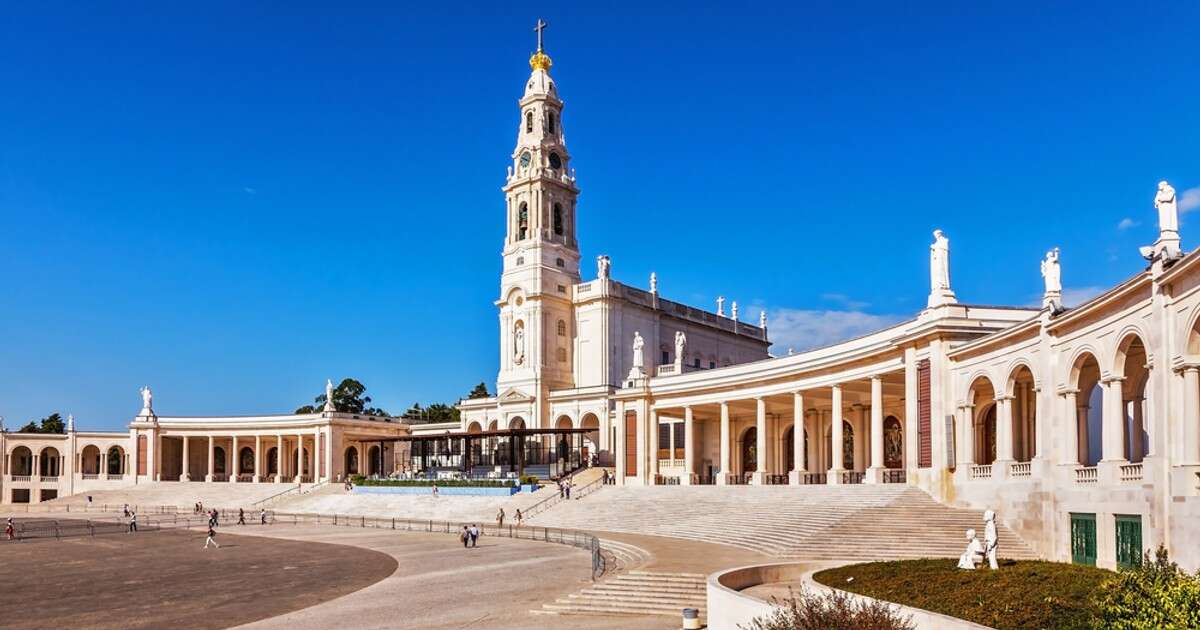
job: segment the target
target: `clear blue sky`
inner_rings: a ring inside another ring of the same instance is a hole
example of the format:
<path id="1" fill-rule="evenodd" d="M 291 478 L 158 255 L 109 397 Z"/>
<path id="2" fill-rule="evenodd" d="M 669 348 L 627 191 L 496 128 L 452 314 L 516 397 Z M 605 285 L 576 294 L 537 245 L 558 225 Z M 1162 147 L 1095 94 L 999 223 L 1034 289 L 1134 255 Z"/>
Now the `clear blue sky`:
<path id="1" fill-rule="evenodd" d="M 616 278 L 640 286 L 656 270 L 665 296 L 709 308 L 718 294 L 740 301 L 748 321 L 767 306 L 778 352 L 859 332 L 917 312 L 928 289 L 927 245 L 936 226 L 952 239 L 952 284 L 963 302 L 1028 305 L 1040 294 L 1039 258 L 1049 246 L 1063 247 L 1064 283 L 1077 299 L 1139 270 L 1138 246 L 1154 240 L 1154 184 L 1165 177 L 1183 194 L 1200 186 L 1200 92 L 1196 2 L 1135 9 L 1128 3 L 949 3 L 905 8 L 893 3 L 707 9 L 693 4 L 526 11 L 492 3 L 440 8 L 431 3 L 106 3 L 106 8 L 45 2 L 9 5 L 0 29 L 0 245 L 0 411 L 10 427 L 51 412 L 74 413 L 81 427 L 120 429 L 139 408 L 138 386 L 151 384 L 161 414 L 238 414 L 289 411 L 320 393 L 325 378 L 357 377 L 384 408 L 399 412 L 413 402 L 451 401 L 482 380 L 493 385 L 497 366 L 495 313 L 503 224 L 502 180 L 517 132 L 517 107 L 538 16 L 548 20 L 547 45 L 566 108 L 563 122 L 581 185 L 580 236 L 585 261 L 607 252 Z M 1184 247 L 1200 242 L 1199 214 L 1183 216 Z"/>

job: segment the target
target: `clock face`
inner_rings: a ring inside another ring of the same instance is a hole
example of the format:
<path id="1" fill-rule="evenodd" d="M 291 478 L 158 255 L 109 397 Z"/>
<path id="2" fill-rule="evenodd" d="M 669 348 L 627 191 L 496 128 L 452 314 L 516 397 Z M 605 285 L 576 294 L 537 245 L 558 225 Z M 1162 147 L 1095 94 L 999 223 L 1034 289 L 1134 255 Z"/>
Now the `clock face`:
<path id="1" fill-rule="evenodd" d="M 531 160 L 531 154 L 527 151 L 521 154 L 519 159 L 521 167 L 529 167 Z"/>
<path id="2" fill-rule="evenodd" d="M 550 165 L 553 169 L 560 169 L 562 165 L 560 156 L 556 153 L 551 153 L 549 157 L 549 161 Z"/>

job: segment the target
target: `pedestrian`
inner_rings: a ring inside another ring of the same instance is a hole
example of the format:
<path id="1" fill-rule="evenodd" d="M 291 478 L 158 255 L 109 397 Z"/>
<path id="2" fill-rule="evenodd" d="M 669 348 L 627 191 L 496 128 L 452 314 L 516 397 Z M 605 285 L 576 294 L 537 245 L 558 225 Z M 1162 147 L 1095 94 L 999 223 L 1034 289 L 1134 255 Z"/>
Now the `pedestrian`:
<path id="1" fill-rule="evenodd" d="M 436 483 L 432 485 L 432 496 L 437 497 L 439 494 L 439 490 L 437 485 Z"/>
<path id="2" fill-rule="evenodd" d="M 215 537 L 216 533 L 214 528 L 210 525 L 208 529 L 207 536 L 205 544 L 204 549 L 208 548 L 210 544 L 214 546 L 219 549 L 220 545 L 215 541 Z"/>
<path id="3" fill-rule="evenodd" d="M 261 510 L 260 515 L 260 524 L 262 525 L 266 525 L 267 523 L 267 515 L 265 508 Z"/>
<path id="4" fill-rule="evenodd" d="M 215 507 L 211 513 L 211 517 L 212 523 L 214 527 L 219 526 L 219 512 Z"/>
<path id="5" fill-rule="evenodd" d="M 571 484 L 570 480 L 568 480 L 565 485 L 565 497 L 568 501 L 570 500 L 571 488 Z"/>
<path id="6" fill-rule="evenodd" d="M 564 483 L 560 480 L 556 482 L 557 484 L 560 496 L 560 499 L 564 497 L 565 488 Z"/>
<path id="7" fill-rule="evenodd" d="M 238 525 L 246 525 L 244 509 L 239 508 Z"/>
<path id="8" fill-rule="evenodd" d="M 523 517 L 521 510 L 518 508 L 515 514 L 517 528 L 522 525 Z"/>
<path id="9" fill-rule="evenodd" d="M 502 507 L 498 510 L 497 519 L 498 526 L 502 528 L 504 525 L 505 513 Z"/>
<path id="10" fill-rule="evenodd" d="M 480 534 L 479 528 L 477 524 L 472 524 L 470 529 L 471 547 L 477 547 L 477 541 Z"/>
<path id="11" fill-rule="evenodd" d="M 137 520 L 137 516 L 135 512 L 131 514 L 128 526 L 128 533 L 134 533 L 138 531 Z"/>
<path id="12" fill-rule="evenodd" d="M 460 539 L 462 542 L 465 549 L 469 546 L 470 538 L 470 533 L 469 529 L 467 525 L 464 525 L 460 534 Z"/>
<path id="13" fill-rule="evenodd" d="M 10 541 L 15 540 L 15 528 L 13 518 L 9 517 L 6 522 L 5 531 L 6 539 Z"/>
<path id="14" fill-rule="evenodd" d="M 87 495 L 87 503 L 89 507 L 92 505 L 93 499 L 92 495 Z"/>
<path id="15" fill-rule="evenodd" d="M 123 504 L 123 515 L 126 519 L 130 516 L 130 512 L 128 508 L 128 504 Z"/>

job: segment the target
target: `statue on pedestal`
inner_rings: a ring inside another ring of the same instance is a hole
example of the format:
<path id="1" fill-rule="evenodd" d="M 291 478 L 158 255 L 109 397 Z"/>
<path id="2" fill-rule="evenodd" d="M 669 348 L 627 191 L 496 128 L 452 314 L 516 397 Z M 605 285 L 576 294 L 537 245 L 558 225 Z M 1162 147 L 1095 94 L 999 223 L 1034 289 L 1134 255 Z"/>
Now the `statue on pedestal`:
<path id="1" fill-rule="evenodd" d="M 1059 260 L 1059 248 L 1053 248 L 1047 252 L 1045 259 L 1041 263 L 1041 273 L 1044 279 L 1045 288 L 1043 301 L 1043 305 L 1050 308 L 1055 313 L 1062 310 L 1063 306 L 1061 300 L 1062 287 L 1061 280 L 1061 272 Z"/>
<path id="2" fill-rule="evenodd" d="M 686 348 L 687 339 L 685 333 L 681 331 L 677 331 L 675 334 L 674 344 L 675 342 L 675 358 L 674 362 L 677 368 L 682 368 L 682 365 Z"/>
<path id="3" fill-rule="evenodd" d="M 1175 189 L 1165 180 L 1159 182 L 1155 199 L 1155 206 L 1158 211 L 1159 232 L 1178 232 L 1178 216 L 1176 194 Z"/>
<path id="4" fill-rule="evenodd" d="M 767 316 L 765 310 L 760 311 L 759 324 L 759 328 L 766 330 L 767 326 Z"/>
<path id="5" fill-rule="evenodd" d="M 731 310 L 731 318 L 736 321 L 739 316 L 739 308 L 737 302 L 733 300 Z"/>
<path id="6" fill-rule="evenodd" d="M 142 397 L 143 402 L 142 415 L 152 415 L 152 392 L 150 386 L 143 386 L 139 391 Z"/>
<path id="7" fill-rule="evenodd" d="M 658 293 L 658 285 L 657 276 L 655 272 L 650 273 L 650 291 L 653 295 Z"/>
<path id="8" fill-rule="evenodd" d="M 608 279 L 610 276 L 610 272 L 611 262 L 609 256 L 605 255 L 599 255 L 597 258 L 597 279 Z"/>
<path id="9" fill-rule="evenodd" d="M 978 540 L 975 529 L 969 529 L 965 532 L 968 543 L 966 550 L 960 556 L 957 568 L 962 569 L 975 570 L 984 552 L 983 544 Z"/>
<path id="10" fill-rule="evenodd" d="M 632 348 L 633 352 L 633 359 L 631 369 L 627 378 L 630 380 L 640 379 L 645 377 L 645 371 L 644 354 L 643 350 L 644 346 L 644 340 L 638 331 L 635 331 Z"/>
<path id="11" fill-rule="evenodd" d="M 987 509 L 984 513 L 985 530 L 984 543 L 984 550 L 990 567 L 993 571 L 998 569 L 997 555 L 998 549 L 998 533 L 995 521 L 995 512 Z"/>
<path id="12" fill-rule="evenodd" d="M 328 412 L 332 412 L 336 410 L 333 403 L 334 392 L 334 388 L 330 379 L 327 379 L 325 390 L 326 401 L 323 408 L 323 411 Z"/>
<path id="13" fill-rule="evenodd" d="M 934 241 L 930 247 L 930 279 L 931 287 L 928 302 L 928 307 L 933 307 L 956 302 L 954 294 L 950 287 L 949 268 L 949 240 L 939 228 L 933 232 Z"/>
<path id="14" fill-rule="evenodd" d="M 525 335 L 524 326 L 518 325 L 514 332 L 514 363 L 517 365 L 523 365 L 525 354 Z"/>

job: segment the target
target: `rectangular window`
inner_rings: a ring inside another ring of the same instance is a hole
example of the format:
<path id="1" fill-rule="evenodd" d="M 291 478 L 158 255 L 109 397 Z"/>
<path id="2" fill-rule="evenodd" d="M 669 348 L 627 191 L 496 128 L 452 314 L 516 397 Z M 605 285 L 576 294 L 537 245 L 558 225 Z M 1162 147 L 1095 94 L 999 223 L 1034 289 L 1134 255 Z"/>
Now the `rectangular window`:
<path id="1" fill-rule="evenodd" d="M 1116 551 L 1117 564 L 1119 568 L 1128 568 L 1139 566 L 1142 560 L 1142 531 L 1140 515 L 1115 515 Z"/>
<path id="2" fill-rule="evenodd" d="M 625 472 L 626 476 L 636 476 L 638 472 L 637 415 L 636 411 L 626 411 L 625 416 L 625 456 L 626 468 Z"/>
<path id="3" fill-rule="evenodd" d="M 685 451 L 685 423 L 681 422 L 673 424 L 674 444 L 674 459 L 683 459 Z"/>
<path id="4" fill-rule="evenodd" d="M 670 452 L 671 424 L 667 423 L 660 423 L 658 427 L 658 437 L 657 458 L 661 460 L 670 458 Z"/>
<path id="5" fill-rule="evenodd" d="M 1095 566 L 1096 562 L 1096 517 L 1094 513 L 1070 513 L 1070 525 L 1072 562 L 1076 564 Z"/>
<path id="6" fill-rule="evenodd" d="M 661 359 L 661 364 L 666 365 L 671 363 L 670 357 L 668 351 L 663 351 L 661 355 L 662 361 Z"/>
<path id="7" fill-rule="evenodd" d="M 709 369 L 715 369 L 716 365 L 715 361 L 710 361 L 709 364 Z"/>
<path id="8" fill-rule="evenodd" d="M 694 367 L 698 369 L 701 367 L 701 359 L 697 358 L 694 361 Z"/>

